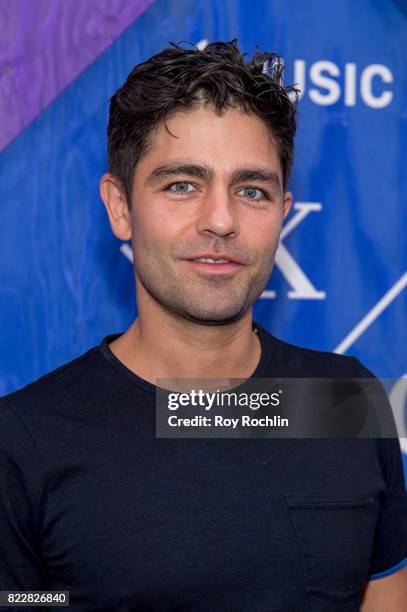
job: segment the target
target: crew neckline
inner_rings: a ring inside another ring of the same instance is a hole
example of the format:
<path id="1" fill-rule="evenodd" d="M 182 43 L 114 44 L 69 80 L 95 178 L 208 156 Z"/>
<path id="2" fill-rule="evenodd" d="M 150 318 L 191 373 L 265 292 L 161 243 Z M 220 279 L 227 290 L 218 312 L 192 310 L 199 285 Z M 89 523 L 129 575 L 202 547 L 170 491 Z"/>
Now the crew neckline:
<path id="1" fill-rule="evenodd" d="M 99 345 L 99 349 L 102 355 L 117 372 L 128 381 L 142 389 L 147 393 L 155 395 L 157 389 L 164 392 L 168 392 L 168 390 L 158 387 L 138 375 L 129 368 L 120 360 L 116 356 L 110 348 L 109 344 L 121 336 L 125 332 L 120 332 L 106 335 Z M 246 379 L 239 386 L 227 390 L 230 391 L 240 389 L 249 383 L 253 379 L 262 377 L 267 366 L 270 362 L 270 343 L 268 338 L 269 334 L 261 325 L 254 321 L 252 321 L 252 330 L 258 335 L 261 346 L 261 354 L 260 359 L 256 367 L 251 376 Z"/>

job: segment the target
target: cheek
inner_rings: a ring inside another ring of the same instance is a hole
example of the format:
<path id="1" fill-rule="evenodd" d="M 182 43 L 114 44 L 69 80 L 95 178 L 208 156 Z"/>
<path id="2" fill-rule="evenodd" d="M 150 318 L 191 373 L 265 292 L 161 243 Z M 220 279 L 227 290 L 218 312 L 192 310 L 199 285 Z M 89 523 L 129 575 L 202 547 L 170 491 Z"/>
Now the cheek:
<path id="1" fill-rule="evenodd" d="M 153 213 L 148 215 L 140 214 L 134 214 L 132 221 L 132 228 L 134 239 L 139 242 L 147 246 L 153 244 L 162 240 L 166 233 L 166 227 L 164 223 L 162 223 L 160 217 L 158 217 Z"/>
<path id="2" fill-rule="evenodd" d="M 255 218 L 247 219 L 242 223 L 242 228 L 246 227 L 245 235 L 247 236 L 247 239 L 256 251 L 261 252 L 265 252 L 278 243 L 283 218 L 280 210 L 275 210 L 263 215 L 259 215 Z"/>
<path id="3" fill-rule="evenodd" d="M 191 220 L 187 214 L 187 211 L 171 203 L 163 203 L 158 199 L 155 201 L 149 202 L 147 206 L 140 207 L 140 209 L 134 211 L 133 220 L 134 230 L 139 236 L 143 236 L 153 240 L 169 238 L 178 236 L 184 232 L 186 227 L 189 225 Z"/>
<path id="4" fill-rule="evenodd" d="M 181 241 L 181 233 L 179 228 L 180 224 L 169 218 L 155 212 L 150 215 L 135 215 L 133 222 L 133 247 L 135 263 L 143 267 L 147 267 L 153 270 L 162 269 L 168 262 L 171 257 L 174 250 L 174 245 L 178 245 Z"/>

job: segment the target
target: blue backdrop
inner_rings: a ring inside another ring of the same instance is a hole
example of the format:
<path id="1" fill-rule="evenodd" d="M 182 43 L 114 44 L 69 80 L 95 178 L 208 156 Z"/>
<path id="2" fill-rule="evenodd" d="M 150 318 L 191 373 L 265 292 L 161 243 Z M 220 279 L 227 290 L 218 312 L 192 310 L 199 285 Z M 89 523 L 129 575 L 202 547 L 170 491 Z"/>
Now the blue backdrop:
<path id="1" fill-rule="evenodd" d="M 71 47 L 58 45 L 64 38 L 53 33 L 52 51 L 42 56 L 45 14 L 37 15 L 30 49 L 20 40 L 19 54 L 10 52 L 4 73 L 10 81 L 2 84 L 4 148 L 1 154 L 0 327 L 0 393 L 5 393 L 31 381 L 100 342 L 104 335 L 125 329 L 136 315 L 133 270 L 122 244 L 113 237 L 98 193 L 98 178 L 106 169 L 106 130 L 109 99 L 135 65 L 173 42 L 239 39 L 240 46 L 250 57 L 256 46 L 282 54 L 287 66 L 286 83 L 298 83 L 302 89 L 294 170 L 290 187 L 295 197 L 295 207 L 285 225 L 275 267 L 268 289 L 254 307 L 255 318 L 281 339 L 305 346 L 355 355 L 380 377 L 393 378 L 392 402 L 399 420 L 406 430 L 406 389 L 402 377 L 407 374 L 407 216 L 406 212 L 407 74 L 405 68 L 407 29 L 406 2 L 383 0 L 345 0 L 338 2 L 287 0 L 249 1 L 161 0 L 133 3 L 141 9 L 123 19 L 124 3 L 118 0 L 103 4 L 90 2 L 87 15 L 67 17 L 64 12 L 52 16 L 59 29 L 69 31 Z M 63 71 L 66 78 L 47 99 L 45 84 L 38 89 L 38 105 L 13 133 L 6 126 L 32 104 L 32 90 L 37 82 L 35 71 L 22 83 L 15 103 L 7 105 L 25 61 L 32 68 L 45 62 L 54 68 L 48 74 L 57 81 Z M 85 67 L 78 61 L 75 70 L 64 67 L 64 59 L 73 51 L 81 59 L 87 51 Z M 24 1 L 8 8 L 17 15 L 12 24 L 23 18 Z M 75 40 L 75 29 L 87 35 L 85 42 Z"/>

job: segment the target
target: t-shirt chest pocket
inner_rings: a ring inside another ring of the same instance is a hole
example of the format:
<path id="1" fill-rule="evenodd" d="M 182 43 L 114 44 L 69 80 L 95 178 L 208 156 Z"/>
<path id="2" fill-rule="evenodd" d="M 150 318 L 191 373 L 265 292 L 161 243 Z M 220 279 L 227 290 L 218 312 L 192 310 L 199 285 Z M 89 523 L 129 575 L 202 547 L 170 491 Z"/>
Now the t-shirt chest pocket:
<path id="1" fill-rule="evenodd" d="M 343 601 L 360 594 L 366 579 L 369 567 L 378 515 L 378 500 L 369 493 L 330 497 L 285 493 L 301 552 L 304 571 L 305 590 L 309 593 L 338 601 Z"/>

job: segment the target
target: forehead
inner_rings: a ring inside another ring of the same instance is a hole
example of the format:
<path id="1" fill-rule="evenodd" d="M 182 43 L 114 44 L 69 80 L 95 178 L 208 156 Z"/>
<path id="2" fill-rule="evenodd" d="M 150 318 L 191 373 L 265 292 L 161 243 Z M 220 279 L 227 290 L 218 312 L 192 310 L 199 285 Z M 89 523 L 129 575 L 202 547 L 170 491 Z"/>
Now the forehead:
<path id="1" fill-rule="evenodd" d="M 211 107 L 201 107 L 197 109 L 177 112 L 157 127 L 151 135 L 149 149 L 137 164 L 135 177 L 143 177 L 157 166 L 161 166 L 182 159 L 191 163 L 202 163 L 213 168 L 215 173 L 230 174 L 238 167 L 253 165 L 255 163 L 275 170 L 281 179 L 281 167 L 276 149 L 269 130 L 263 121 L 257 115 L 232 108 L 228 109 L 219 115 Z"/>

